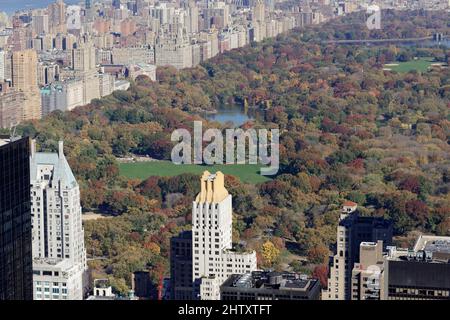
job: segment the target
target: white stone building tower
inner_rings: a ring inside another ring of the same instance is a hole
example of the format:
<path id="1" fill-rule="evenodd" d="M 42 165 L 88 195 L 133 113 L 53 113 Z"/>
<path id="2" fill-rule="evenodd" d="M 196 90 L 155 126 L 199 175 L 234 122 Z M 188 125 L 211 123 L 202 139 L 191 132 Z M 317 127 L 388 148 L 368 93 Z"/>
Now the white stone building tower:
<path id="1" fill-rule="evenodd" d="M 79 187 L 63 153 L 63 143 L 59 142 L 59 153 L 43 153 L 35 151 L 35 143 L 33 140 L 30 161 L 31 196 L 32 225 L 33 279 L 33 289 L 34 299 L 41 300 L 81 300 L 83 296 L 83 276 L 87 268 L 84 241 L 84 231 L 82 225 Z"/>
<path id="2" fill-rule="evenodd" d="M 241 274 L 251 272 L 257 269 L 256 253 L 254 251 L 250 252 L 238 252 L 232 251 L 232 197 L 224 187 L 224 175 L 220 172 L 212 174 L 205 170 L 201 178 L 201 190 L 193 203 L 192 218 L 192 243 L 193 273 L 194 287 L 197 293 L 202 300 L 213 300 L 220 299 L 220 286 L 231 274 Z"/>

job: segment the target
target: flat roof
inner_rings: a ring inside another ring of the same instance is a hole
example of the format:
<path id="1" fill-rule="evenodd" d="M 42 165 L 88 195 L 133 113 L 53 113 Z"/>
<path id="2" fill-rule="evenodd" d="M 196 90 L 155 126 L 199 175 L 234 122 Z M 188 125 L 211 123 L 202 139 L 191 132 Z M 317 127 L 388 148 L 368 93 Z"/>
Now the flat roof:
<path id="1" fill-rule="evenodd" d="M 421 235 L 417 240 L 413 250 L 417 252 L 421 250 L 428 251 L 435 253 L 446 253 L 450 254 L 450 237 L 441 236 L 425 235 Z"/>
<path id="2" fill-rule="evenodd" d="M 236 288 L 244 288 L 258 290 L 272 289 L 285 290 L 295 290 L 307 292 L 317 281 L 316 279 L 311 279 L 304 275 L 294 273 L 284 272 L 256 271 L 251 273 L 239 274 L 235 274 L 225 281 L 224 286 Z"/>

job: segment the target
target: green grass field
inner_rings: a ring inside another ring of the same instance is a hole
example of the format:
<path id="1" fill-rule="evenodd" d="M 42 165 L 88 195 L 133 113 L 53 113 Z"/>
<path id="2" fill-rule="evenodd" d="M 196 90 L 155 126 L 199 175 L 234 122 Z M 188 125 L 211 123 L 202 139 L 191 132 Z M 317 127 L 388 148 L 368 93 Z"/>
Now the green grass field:
<path id="1" fill-rule="evenodd" d="M 206 169 L 212 173 L 219 171 L 221 171 L 225 174 L 236 176 L 244 183 L 260 183 L 270 180 L 269 177 L 260 175 L 260 169 L 261 165 L 242 164 L 242 165 L 235 164 L 229 165 L 215 165 L 211 166 L 203 165 L 176 165 L 168 161 L 157 161 L 153 162 L 123 163 L 119 164 L 120 174 L 126 177 L 136 179 L 145 179 L 151 176 L 176 176 L 185 173 L 189 173 L 201 175 Z"/>
<path id="2" fill-rule="evenodd" d="M 393 71 L 404 73 L 414 70 L 416 70 L 422 72 L 426 72 L 430 66 L 434 61 L 433 58 L 418 58 L 420 59 L 403 62 L 399 62 L 397 66 L 385 66 Z"/>

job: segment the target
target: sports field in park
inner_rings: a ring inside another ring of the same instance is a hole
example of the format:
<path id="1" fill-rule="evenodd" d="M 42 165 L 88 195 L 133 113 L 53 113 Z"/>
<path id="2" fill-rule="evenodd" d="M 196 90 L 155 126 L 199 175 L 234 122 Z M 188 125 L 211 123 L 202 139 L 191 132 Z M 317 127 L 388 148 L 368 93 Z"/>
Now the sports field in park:
<path id="1" fill-rule="evenodd" d="M 414 70 L 422 72 L 427 72 L 429 67 L 436 62 L 432 59 L 434 58 L 423 57 L 425 58 L 420 58 L 404 62 L 393 63 L 391 64 L 387 64 L 384 66 L 386 70 L 387 69 L 394 71 L 403 73 L 408 72 Z"/>
<path id="2" fill-rule="evenodd" d="M 139 179 L 143 180 L 151 176 L 176 176 L 185 173 L 189 173 L 201 175 L 206 169 L 212 173 L 219 171 L 224 172 L 222 173 L 235 176 L 245 183 L 260 183 L 270 180 L 270 177 L 261 175 L 260 172 L 261 164 L 240 164 L 204 165 L 185 164 L 177 165 L 169 161 L 153 161 L 149 162 L 119 163 L 120 174 L 128 178 Z"/>

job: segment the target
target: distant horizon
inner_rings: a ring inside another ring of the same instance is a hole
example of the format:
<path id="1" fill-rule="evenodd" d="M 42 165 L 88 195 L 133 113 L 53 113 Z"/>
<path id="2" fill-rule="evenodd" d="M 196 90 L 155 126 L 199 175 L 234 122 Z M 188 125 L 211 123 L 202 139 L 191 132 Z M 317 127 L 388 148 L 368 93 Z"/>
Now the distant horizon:
<path id="1" fill-rule="evenodd" d="M 20 10 L 34 9 L 45 8 L 50 4 L 56 2 L 56 0 L 0 0 L 0 12 L 5 12 L 10 15 Z M 62 0 L 67 4 L 78 4 L 84 0 Z"/>

